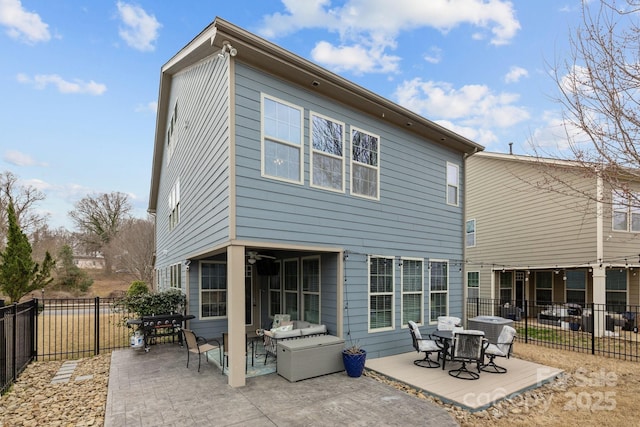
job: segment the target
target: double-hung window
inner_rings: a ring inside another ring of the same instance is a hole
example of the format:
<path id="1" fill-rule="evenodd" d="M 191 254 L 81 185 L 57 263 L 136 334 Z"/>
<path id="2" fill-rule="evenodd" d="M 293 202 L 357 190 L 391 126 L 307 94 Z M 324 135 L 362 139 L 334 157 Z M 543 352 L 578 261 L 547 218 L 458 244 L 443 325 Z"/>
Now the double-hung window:
<path id="1" fill-rule="evenodd" d="M 553 296 L 553 273 L 550 271 L 545 271 L 541 272 L 536 272 L 535 277 L 535 282 L 536 304 L 541 305 L 551 304 L 553 301 L 552 294 Z"/>
<path id="2" fill-rule="evenodd" d="M 352 154 L 351 171 L 351 193 L 355 195 L 378 200 L 379 196 L 380 137 L 356 128 L 352 126 L 351 131 L 351 150 Z"/>
<path id="3" fill-rule="evenodd" d="M 636 193 L 633 193 L 627 196 L 615 190 L 612 193 L 612 228 L 616 231 L 623 231 L 640 232 L 640 206 L 637 206 L 640 199 L 640 194 Z"/>
<path id="4" fill-rule="evenodd" d="M 303 109 L 299 107 L 263 94 L 261 98 L 262 102 L 262 175 L 291 182 L 302 184 L 303 180 Z"/>
<path id="5" fill-rule="evenodd" d="M 394 310 L 394 258 L 390 257 L 383 257 L 369 256 L 369 330 L 381 330 L 393 328 Z"/>
<path id="6" fill-rule="evenodd" d="M 171 288 L 182 289 L 181 278 L 182 263 L 179 263 L 178 264 L 174 264 L 170 266 L 170 286 Z"/>
<path id="7" fill-rule="evenodd" d="M 200 265 L 200 299 L 201 303 L 200 310 L 200 315 L 203 318 L 218 317 L 223 317 L 227 315 L 226 307 L 227 305 L 227 265 L 223 262 L 209 262 L 203 261 Z"/>
<path id="8" fill-rule="evenodd" d="M 304 313 L 303 320 L 313 323 L 319 324 L 321 319 L 320 314 L 320 258 L 318 257 L 302 258 L 302 285 L 303 307 Z"/>
<path id="9" fill-rule="evenodd" d="M 300 320 L 299 314 L 298 305 L 299 298 L 298 289 L 299 278 L 298 280 L 298 259 L 284 260 L 283 262 L 284 298 L 284 309 L 282 313 L 291 315 L 291 320 Z"/>
<path id="10" fill-rule="evenodd" d="M 173 230 L 174 227 L 179 223 L 180 219 L 180 183 L 179 179 L 177 179 L 169 194 L 169 230 Z"/>
<path id="11" fill-rule="evenodd" d="M 454 206 L 459 206 L 459 165 L 447 162 L 446 168 L 447 168 L 446 176 L 447 180 L 447 190 L 446 192 L 447 204 Z"/>
<path id="12" fill-rule="evenodd" d="M 410 259 L 402 258 L 401 278 L 402 300 L 402 325 L 406 325 L 408 321 L 413 321 L 419 324 L 423 324 L 423 294 L 424 284 L 423 259 Z"/>
<path id="13" fill-rule="evenodd" d="M 466 247 L 475 247 L 476 245 L 476 222 L 475 218 L 470 220 L 466 221 Z"/>
<path id="14" fill-rule="evenodd" d="M 577 303 L 584 307 L 586 303 L 586 274 L 585 270 L 568 270 L 565 274 L 566 280 L 565 284 L 566 290 L 566 303 Z"/>
<path id="15" fill-rule="evenodd" d="M 472 272 L 467 272 L 467 299 L 475 299 L 479 298 L 479 272 L 474 271 Z"/>
<path id="16" fill-rule="evenodd" d="M 500 283 L 500 304 L 510 303 L 510 305 L 513 301 L 513 297 L 512 293 L 513 289 L 513 272 L 509 271 L 504 271 L 500 273 L 499 279 Z"/>
<path id="17" fill-rule="evenodd" d="M 448 316 L 448 283 L 449 279 L 448 272 L 448 261 L 430 261 L 430 266 L 429 270 L 430 274 L 430 322 L 437 322 L 438 316 Z"/>
<path id="18" fill-rule="evenodd" d="M 627 269 L 618 269 L 615 268 L 606 270 L 606 310 L 610 312 L 618 312 L 618 313 L 627 311 Z"/>
<path id="19" fill-rule="evenodd" d="M 311 136 L 311 186 L 322 188 L 335 191 L 344 192 L 344 134 L 345 124 L 313 112 L 310 114 L 312 127 Z"/>

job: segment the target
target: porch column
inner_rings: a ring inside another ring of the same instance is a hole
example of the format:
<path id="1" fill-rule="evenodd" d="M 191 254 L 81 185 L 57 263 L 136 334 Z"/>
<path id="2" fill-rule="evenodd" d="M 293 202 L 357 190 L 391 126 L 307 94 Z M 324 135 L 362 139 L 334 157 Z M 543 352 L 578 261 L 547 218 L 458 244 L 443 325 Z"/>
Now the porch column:
<path id="1" fill-rule="evenodd" d="M 233 387 L 238 387 L 245 386 L 246 347 L 245 328 L 245 285 L 244 280 L 245 270 L 245 246 L 232 246 L 227 247 L 227 322 L 229 351 L 228 384 Z"/>
<path id="2" fill-rule="evenodd" d="M 606 302 L 606 268 L 598 266 L 593 267 L 593 301 L 596 311 L 592 314 L 594 319 L 594 334 L 599 337 L 604 335 L 605 327 L 605 322 L 604 309 Z"/>

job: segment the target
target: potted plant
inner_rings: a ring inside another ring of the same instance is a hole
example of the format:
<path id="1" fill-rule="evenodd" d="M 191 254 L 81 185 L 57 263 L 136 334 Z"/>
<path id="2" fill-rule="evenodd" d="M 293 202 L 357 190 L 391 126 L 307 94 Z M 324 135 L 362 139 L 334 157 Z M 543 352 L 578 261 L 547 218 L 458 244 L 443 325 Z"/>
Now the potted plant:
<path id="1" fill-rule="evenodd" d="M 344 366 L 348 376 L 356 378 L 361 376 L 364 369 L 366 358 L 366 351 L 360 347 L 359 343 L 352 343 L 348 348 L 343 349 L 342 353 Z"/>

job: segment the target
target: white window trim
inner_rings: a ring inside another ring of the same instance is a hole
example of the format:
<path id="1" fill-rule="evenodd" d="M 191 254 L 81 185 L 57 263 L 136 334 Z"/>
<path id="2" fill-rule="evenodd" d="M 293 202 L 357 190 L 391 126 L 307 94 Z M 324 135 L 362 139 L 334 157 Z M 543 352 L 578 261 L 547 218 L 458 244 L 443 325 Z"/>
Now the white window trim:
<path id="1" fill-rule="evenodd" d="M 476 247 L 477 243 L 477 222 L 475 218 L 474 218 L 467 220 L 465 223 L 465 246 L 468 248 L 472 248 Z M 473 240 L 473 245 L 467 245 L 467 238 L 470 233 L 467 232 L 466 224 L 469 222 L 473 222 L 473 233 L 472 233 L 474 237 Z"/>
<path id="2" fill-rule="evenodd" d="M 348 132 L 350 144 L 349 142 L 350 176 L 350 194 L 354 196 L 366 199 L 379 201 L 381 192 L 380 183 L 381 148 L 381 140 L 380 136 L 371 132 L 351 125 Z M 355 131 L 369 135 L 378 139 L 377 156 L 377 164 L 375 167 L 370 165 L 359 162 L 353 160 L 353 131 Z M 354 179 L 353 175 L 354 171 L 354 164 L 367 168 L 376 170 L 377 174 L 377 193 L 376 197 L 373 197 L 357 193 L 355 193 L 353 189 L 354 185 Z"/>
<path id="3" fill-rule="evenodd" d="M 346 172 L 345 167 L 346 139 L 347 132 L 345 122 L 340 121 L 313 111 L 310 111 L 309 124 L 309 133 L 310 161 L 310 174 L 309 179 L 311 187 L 339 193 L 345 193 Z M 342 140 L 342 155 L 341 157 L 319 150 L 314 149 L 313 138 L 313 120 L 314 116 L 333 122 L 342 126 L 343 131 Z M 342 160 L 341 161 L 342 167 L 342 181 L 341 188 L 339 189 L 324 186 L 314 183 L 313 179 L 314 173 L 314 157 L 317 153 L 320 155 Z"/>
<path id="4" fill-rule="evenodd" d="M 178 101 L 176 100 L 171 116 L 167 125 L 167 166 L 169 165 L 176 147 L 177 143 L 177 135 L 174 133 L 177 127 L 177 123 Z"/>
<path id="5" fill-rule="evenodd" d="M 395 258 L 391 256 L 373 255 L 368 255 L 367 262 L 367 313 L 368 333 L 374 333 L 395 330 L 395 288 L 396 290 L 395 281 Z M 390 261 L 393 269 L 392 280 L 392 292 L 378 293 L 372 295 L 391 295 L 391 326 L 387 327 L 372 329 L 371 326 L 371 273 L 371 259 L 373 258 L 386 259 Z"/>
<path id="6" fill-rule="evenodd" d="M 174 289 L 178 289 L 182 291 L 182 263 L 176 263 L 178 264 L 173 264 L 169 267 L 170 269 L 170 279 L 169 288 Z"/>
<path id="7" fill-rule="evenodd" d="M 429 301 L 429 324 L 432 325 L 437 324 L 437 320 L 431 320 L 431 313 L 432 309 L 431 302 L 431 293 L 446 293 L 446 316 L 448 316 L 450 311 L 450 275 L 449 260 L 445 259 L 430 259 L 426 261 L 429 265 L 428 272 L 429 272 L 428 277 L 429 293 L 428 291 Z M 433 262 L 441 263 L 445 263 L 447 266 L 447 287 L 446 291 L 432 291 L 431 286 L 431 269 L 430 267 Z"/>
<path id="8" fill-rule="evenodd" d="M 304 148 L 305 144 L 304 133 L 304 109 L 301 107 L 273 96 L 261 93 L 260 121 L 261 131 L 261 177 L 302 185 L 304 184 Z M 266 173 L 265 166 L 265 139 L 266 137 L 264 127 L 264 104 L 265 98 L 275 102 L 283 104 L 300 111 L 300 145 L 294 144 L 288 141 L 281 140 L 271 137 L 269 139 L 275 142 L 289 146 L 294 147 L 299 149 L 299 162 L 300 168 L 299 172 L 300 180 L 293 180 L 281 177 L 269 175 Z"/>
<path id="9" fill-rule="evenodd" d="M 611 215 L 611 228 L 613 232 L 628 233 L 640 233 L 640 230 L 633 230 L 633 214 L 637 215 L 640 214 L 640 208 L 633 206 L 631 200 L 632 196 L 624 196 L 620 194 L 620 191 L 612 190 Z M 625 230 L 615 228 L 615 221 L 614 223 L 615 212 L 623 212 L 623 210 L 627 217 L 627 222 Z M 634 201 L 640 199 L 640 194 L 632 192 Z M 622 209 L 616 209 L 619 205 Z"/>
<path id="10" fill-rule="evenodd" d="M 459 206 L 460 194 L 460 167 L 458 164 L 451 162 L 447 162 L 446 165 L 445 177 L 446 185 L 446 191 L 445 196 L 446 200 L 446 204 L 452 206 Z M 456 167 L 457 175 L 457 183 L 453 184 L 449 182 L 449 167 Z M 449 186 L 452 186 L 456 188 L 456 199 L 454 204 L 449 199 Z"/>
<path id="11" fill-rule="evenodd" d="M 317 295 L 319 302 L 318 313 L 318 317 L 321 322 L 322 316 L 322 303 L 321 299 L 322 279 L 322 275 L 321 256 L 309 256 L 307 257 L 302 257 L 300 262 L 301 274 L 301 298 L 302 320 L 307 320 L 305 315 L 306 309 L 304 302 L 304 295 Z M 319 266 L 318 275 L 318 292 L 304 291 L 304 271 L 303 269 L 305 260 L 314 260 L 314 259 L 318 261 L 318 268 Z"/>
<path id="12" fill-rule="evenodd" d="M 470 290 L 469 281 L 469 274 L 476 273 L 478 276 L 478 286 L 473 288 L 478 290 L 478 298 L 480 298 L 480 271 L 476 270 L 471 270 L 473 271 L 468 271 L 467 270 L 465 280 L 466 278 L 465 295 L 465 300 L 469 298 L 469 288 Z"/>
<path id="13" fill-rule="evenodd" d="M 180 222 L 180 180 L 178 177 L 176 181 L 170 190 L 169 199 L 169 231 L 173 230 Z"/>
<path id="14" fill-rule="evenodd" d="M 425 262 L 423 258 L 401 257 L 403 265 L 405 260 L 412 261 L 420 261 L 422 264 L 422 270 L 420 275 L 421 279 L 421 291 L 419 292 L 420 296 L 421 305 L 420 310 L 422 322 L 416 324 L 420 326 L 425 325 L 424 308 L 425 282 L 424 272 Z M 408 328 L 408 326 L 402 319 L 404 311 L 404 295 L 406 294 L 410 295 L 414 294 L 418 294 L 418 292 L 404 292 L 404 269 L 400 267 L 400 283 L 401 305 L 400 309 L 401 317 L 401 328 Z"/>
<path id="15" fill-rule="evenodd" d="M 203 293 L 202 284 L 202 270 L 200 267 L 198 277 L 198 289 L 199 297 L 198 301 L 199 319 L 203 320 L 218 319 L 225 319 L 228 317 L 228 305 L 226 311 L 227 315 L 223 316 L 213 316 L 203 317 L 202 310 L 202 297 Z M 204 264 L 219 264 L 226 265 L 226 261 L 201 261 L 200 263 L 201 267 Z M 228 277 L 227 280 L 226 291 L 228 297 Z"/>
<path id="16" fill-rule="evenodd" d="M 279 264 L 278 271 L 278 283 L 279 287 L 277 289 L 271 288 L 271 281 L 273 278 L 273 276 L 267 276 L 267 300 L 268 308 L 267 310 L 269 318 L 273 319 L 274 314 L 283 314 L 281 313 L 271 313 L 272 303 L 271 305 L 272 300 L 271 295 L 272 291 L 279 293 L 280 308 L 280 312 L 284 311 L 284 285 L 283 281 L 284 271 L 282 260 L 275 260 L 272 262 Z"/>
<path id="17" fill-rule="evenodd" d="M 282 260 L 281 271 L 281 304 L 283 313 L 287 313 L 288 306 L 286 305 L 287 295 L 291 294 L 295 295 L 296 304 L 296 308 L 298 312 L 298 319 L 301 319 L 300 314 L 301 300 L 301 280 L 300 269 L 301 263 L 299 258 L 289 258 Z M 287 268 L 286 266 L 290 263 L 295 263 L 296 288 L 295 291 L 287 290 L 286 283 L 286 276 Z"/>

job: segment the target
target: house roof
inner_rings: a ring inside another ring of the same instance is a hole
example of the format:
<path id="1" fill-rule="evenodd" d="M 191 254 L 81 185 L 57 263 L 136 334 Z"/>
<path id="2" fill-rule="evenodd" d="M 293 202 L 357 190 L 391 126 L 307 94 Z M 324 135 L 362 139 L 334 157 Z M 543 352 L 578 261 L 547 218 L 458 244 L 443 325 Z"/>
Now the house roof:
<path id="1" fill-rule="evenodd" d="M 482 151 L 484 147 L 397 104 L 282 48 L 220 18 L 216 19 L 162 67 L 161 72 L 149 204 L 149 212 L 155 212 L 157 204 L 158 190 L 165 138 L 165 119 L 167 115 L 171 76 L 191 65 L 220 51 L 224 41 L 228 41 L 239 52 L 233 59 L 242 62 L 323 96 L 336 101 L 425 138 L 464 153 L 471 153 Z"/>

